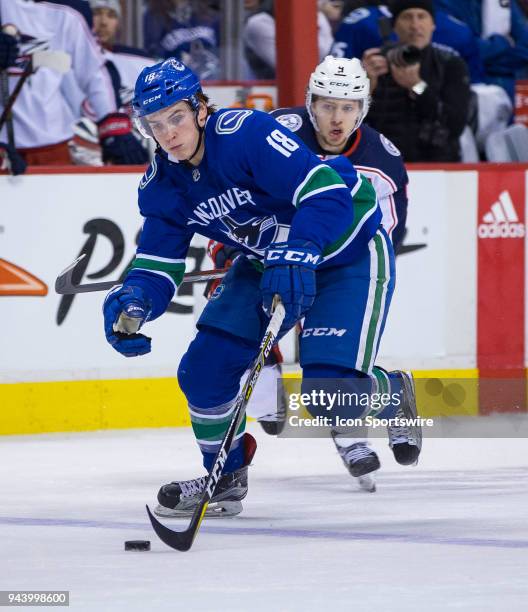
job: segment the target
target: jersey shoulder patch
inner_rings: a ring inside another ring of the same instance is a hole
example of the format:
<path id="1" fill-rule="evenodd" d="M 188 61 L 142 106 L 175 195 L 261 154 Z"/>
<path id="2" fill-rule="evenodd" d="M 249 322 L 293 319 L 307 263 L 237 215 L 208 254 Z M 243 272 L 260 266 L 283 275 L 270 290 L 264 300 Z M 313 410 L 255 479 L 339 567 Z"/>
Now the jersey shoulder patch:
<path id="1" fill-rule="evenodd" d="M 380 134 L 380 140 L 385 150 L 391 155 L 396 157 L 401 156 L 401 153 L 397 147 L 387 138 L 382 134 Z"/>
<path id="2" fill-rule="evenodd" d="M 281 115 L 274 118 L 284 127 L 295 133 L 297 131 L 303 126 L 303 120 L 300 115 L 295 113 Z"/>
<path id="3" fill-rule="evenodd" d="M 215 130 L 217 134 L 231 134 L 239 130 L 243 123 L 253 112 L 252 110 L 244 109 L 238 109 L 234 110 L 229 110 L 222 113 L 220 117 L 219 117 L 215 126 Z"/>
<path id="4" fill-rule="evenodd" d="M 158 167 L 156 157 L 154 157 L 151 163 L 148 167 L 145 173 L 141 179 L 139 186 L 139 189 L 142 190 L 146 188 L 149 183 L 153 180 L 157 173 Z"/>

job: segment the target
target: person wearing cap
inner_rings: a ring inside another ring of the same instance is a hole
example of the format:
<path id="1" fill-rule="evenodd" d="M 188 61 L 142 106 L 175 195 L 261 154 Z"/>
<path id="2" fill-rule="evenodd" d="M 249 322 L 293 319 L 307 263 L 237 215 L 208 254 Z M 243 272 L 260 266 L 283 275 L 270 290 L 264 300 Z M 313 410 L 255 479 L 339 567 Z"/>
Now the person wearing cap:
<path id="1" fill-rule="evenodd" d="M 118 40 L 122 14 L 120 0 L 88 0 L 93 14 L 93 32 L 102 47 L 107 66 L 114 82 L 118 81 L 118 90 L 121 106 L 129 107 L 132 98 L 136 77 L 143 68 L 153 63 L 154 59 L 142 49 L 121 44 Z"/>
<path id="2" fill-rule="evenodd" d="M 389 9 L 388 0 L 372 0 L 365 6 L 357 7 L 345 16 L 335 33 L 335 39 L 331 51 L 332 55 L 345 58 L 362 57 L 364 52 L 369 48 L 380 47 L 388 40 L 396 39 L 390 23 L 392 15 Z M 449 47 L 457 51 L 467 63 L 472 83 L 480 83 L 484 81 L 484 69 L 478 45 L 478 39 L 466 24 L 435 6 L 435 29 L 432 36 L 433 43 Z"/>
<path id="3" fill-rule="evenodd" d="M 395 0 L 390 6 L 392 14 L 392 24 L 399 41 L 384 47 L 367 49 L 363 56 L 363 63 L 371 81 L 372 105 L 369 115 L 369 125 L 386 135 L 398 148 L 407 162 L 455 162 L 461 159 L 459 139 L 467 122 L 470 98 L 470 80 L 466 64 L 454 51 L 432 45 L 432 37 L 435 27 L 435 15 L 432 0 Z"/>

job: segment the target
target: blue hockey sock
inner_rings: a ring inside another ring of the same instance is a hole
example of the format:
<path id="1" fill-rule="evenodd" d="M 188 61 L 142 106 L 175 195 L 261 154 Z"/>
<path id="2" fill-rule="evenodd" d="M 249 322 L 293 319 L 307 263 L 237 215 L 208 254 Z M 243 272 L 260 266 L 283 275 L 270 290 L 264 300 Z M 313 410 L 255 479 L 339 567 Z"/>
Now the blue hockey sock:
<path id="1" fill-rule="evenodd" d="M 231 421 L 234 408 L 234 400 L 226 404 L 217 407 L 204 409 L 189 405 L 192 426 L 199 446 L 203 456 L 203 465 L 209 472 L 211 468 L 226 431 Z M 244 446 L 243 442 L 246 418 L 244 417 L 235 437 L 224 468 L 224 473 L 232 472 L 240 468 L 244 463 Z"/>
<path id="2" fill-rule="evenodd" d="M 401 406 L 402 394 L 402 381 L 401 376 L 395 373 L 386 371 L 386 370 L 374 365 L 372 374 L 375 381 L 373 392 L 386 397 L 391 397 L 390 402 L 384 402 L 386 405 L 370 412 L 371 415 L 381 419 L 387 419 L 394 418 Z"/>

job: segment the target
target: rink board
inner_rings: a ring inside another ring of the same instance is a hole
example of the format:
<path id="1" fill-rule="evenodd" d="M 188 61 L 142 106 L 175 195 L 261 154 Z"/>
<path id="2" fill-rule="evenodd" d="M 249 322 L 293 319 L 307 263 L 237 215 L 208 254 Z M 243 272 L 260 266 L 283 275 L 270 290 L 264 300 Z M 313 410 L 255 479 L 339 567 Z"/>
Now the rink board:
<path id="1" fill-rule="evenodd" d="M 3 322 L 0 356 L 0 433 L 34 433 L 44 431 L 75 431 L 108 428 L 176 426 L 188 424 L 187 410 L 175 378 L 178 361 L 195 333 L 194 322 L 204 304 L 203 285 L 190 286 L 172 302 L 171 311 L 147 327 L 153 339 L 153 353 L 136 359 L 125 359 L 107 346 L 102 329 L 101 304 L 105 294 L 93 293 L 67 298 L 56 295 L 53 289 L 55 276 L 81 252 L 89 252 L 83 282 L 117 279 L 132 259 L 141 220 L 136 208 L 137 185 L 142 172 L 137 168 L 39 172 L 20 177 L 0 176 L 0 315 Z M 405 252 L 398 257 L 398 281 L 378 362 L 389 368 L 412 369 L 416 375 L 475 378 L 478 374 L 523 377 L 525 373 L 525 244 L 524 229 L 527 167 L 518 165 L 487 166 L 410 167 L 408 231 L 404 242 Z M 187 271 L 209 267 L 202 238 L 194 243 L 187 262 Z M 283 347 L 290 362 L 295 351 L 290 341 Z M 496 224 L 499 236 L 482 238 Z M 493 223 L 501 211 L 508 219 Z M 519 389 L 525 407 L 525 389 Z M 504 230 L 517 235 L 503 237 Z"/>

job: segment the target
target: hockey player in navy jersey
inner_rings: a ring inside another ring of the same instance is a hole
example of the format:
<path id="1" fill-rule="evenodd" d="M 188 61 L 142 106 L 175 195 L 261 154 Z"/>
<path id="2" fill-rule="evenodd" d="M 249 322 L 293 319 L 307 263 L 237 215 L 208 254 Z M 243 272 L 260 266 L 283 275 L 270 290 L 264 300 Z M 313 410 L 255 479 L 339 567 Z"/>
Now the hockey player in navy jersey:
<path id="1" fill-rule="evenodd" d="M 306 145 L 323 160 L 330 160 L 341 154 L 349 160 L 339 159 L 335 163 L 350 165 L 367 177 L 374 186 L 383 215 L 382 224 L 392 240 L 395 251 L 401 243 L 405 227 L 408 203 L 406 190 L 408 179 L 402 157 L 397 148 L 383 135 L 363 123 L 369 107 L 369 79 L 359 60 L 327 56 L 311 75 L 307 90 L 306 107 L 280 108 L 271 113 L 281 124 L 300 137 Z M 345 464 L 353 476 L 359 478 L 360 486 L 368 490 L 374 490 L 373 472 L 380 467 L 379 459 L 366 440 L 335 435 L 334 440 Z M 265 384 L 276 384 L 272 372 L 280 377 L 280 365 L 272 363 L 248 409 L 248 414 L 258 419 L 267 433 L 278 433 L 285 414 L 275 408 L 272 392 L 263 393 Z M 390 443 L 397 461 L 407 465 L 418 460 L 419 448 L 413 442 L 410 432 L 399 429 L 397 437 L 394 431 L 390 432 Z M 226 259 L 232 261 L 240 251 L 235 247 L 212 244 L 209 250 L 217 267 L 224 267 Z M 374 367 L 380 378 L 385 375 L 383 370 Z"/>
<path id="2" fill-rule="evenodd" d="M 206 470 L 210 469 L 229 423 L 243 373 L 257 354 L 276 293 L 281 296 L 286 314 L 282 328 L 283 334 L 304 316 L 306 328 L 333 328 L 345 331 L 327 336 L 308 334 L 301 339 L 300 352 L 304 388 L 310 389 L 313 379 L 338 379 L 353 388 L 360 382 L 374 386 L 373 367 L 394 287 L 394 257 L 392 245 L 383 227 L 374 189 L 350 164 L 346 183 L 329 163 L 324 163 L 297 138 L 266 113 L 244 109 L 213 109 L 202 92 L 197 77 L 184 64 L 172 59 L 143 70 L 137 80 L 133 105 L 142 131 L 157 141 L 158 151 L 139 186 L 139 209 L 145 219 L 135 259 L 123 283 L 108 294 L 103 305 L 105 335 L 114 349 L 129 358 L 150 352 L 151 339 L 140 333 L 133 333 L 128 319 L 134 319 L 137 328 L 163 314 L 183 276 L 187 251 L 194 233 L 240 247 L 246 256 L 237 258 L 197 323 L 198 332 L 179 364 L 178 382 L 188 401 L 191 420 Z M 216 513 L 238 514 L 248 489 L 247 468 L 256 449 L 255 440 L 244 431 L 244 422 L 235 437 L 209 509 Z M 173 482 L 159 489 L 157 513 L 167 516 L 182 516 L 192 512 L 207 480 L 201 477 L 192 480 Z M 375 414 L 380 417 L 414 416 L 408 400 L 381 406 Z M 409 380 L 397 372 L 386 379 L 405 399 L 412 391 Z M 349 417 L 360 417 L 363 407 L 350 407 Z"/>

